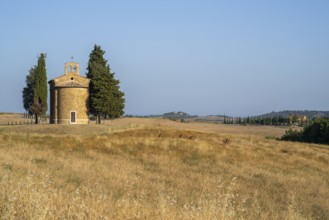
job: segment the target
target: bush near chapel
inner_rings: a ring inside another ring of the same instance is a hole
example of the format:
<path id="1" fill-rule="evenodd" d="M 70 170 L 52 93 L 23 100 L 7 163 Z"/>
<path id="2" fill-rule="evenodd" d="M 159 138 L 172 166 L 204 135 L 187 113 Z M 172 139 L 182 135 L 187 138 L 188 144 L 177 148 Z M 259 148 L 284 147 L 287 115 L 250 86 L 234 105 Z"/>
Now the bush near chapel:
<path id="1" fill-rule="evenodd" d="M 312 124 L 308 125 L 303 128 L 303 130 L 296 130 L 290 129 L 286 131 L 285 135 L 282 136 L 281 140 L 290 141 L 295 141 L 313 143 L 321 144 L 325 144 L 329 145 L 329 119 L 327 118 L 318 118 L 313 121 Z"/>

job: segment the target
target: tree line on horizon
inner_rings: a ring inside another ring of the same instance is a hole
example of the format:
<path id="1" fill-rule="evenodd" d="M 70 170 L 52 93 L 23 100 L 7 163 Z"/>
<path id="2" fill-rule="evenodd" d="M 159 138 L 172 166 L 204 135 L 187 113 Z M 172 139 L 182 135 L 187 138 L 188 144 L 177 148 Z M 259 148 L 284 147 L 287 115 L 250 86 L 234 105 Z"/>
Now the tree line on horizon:
<path id="1" fill-rule="evenodd" d="M 90 114 L 96 117 L 96 123 L 101 124 L 101 116 L 113 119 L 122 116 L 124 112 L 125 103 L 124 94 L 120 89 L 119 85 L 120 81 L 114 78 L 115 73 L 111 72 L 108 62 L 104 57 L 105 51 L 102 50 L 100 46 L 96 45 L 89 56 L 86 78 L 90 78 L 88 107 Z M 39 118 L 45 116 L 48 109 L 48 105 L 47 101 L 48 95 L 46 64 L 45 60 L 47 56 L 42 52 L 38 58 L 37 65 L 33 66 L 26 77 L 25 81 L 26 85 L 22 91 L 22 97 L 23 105 L 27 115 L 34 116 L 35 120 L 35 124 L 39 124 Z"/>
<path id="2" fill-rule="evenodd" d="M 290 115 L 289 117 L 279 116 L 269 117 L 271 116 L 255 116 L 249 117 L 251 116 L 245 117 L 236 117 L 222 116 L 224 117 L 223 122 L 225 124 L 230 124 L 251 125 L 272 125 L 277 126 L 294 125 L 303 126 L 310 123 L 310 122 L 314 120 L 315 119 L 308 119 L 307 117 L 296 115 Z"/>

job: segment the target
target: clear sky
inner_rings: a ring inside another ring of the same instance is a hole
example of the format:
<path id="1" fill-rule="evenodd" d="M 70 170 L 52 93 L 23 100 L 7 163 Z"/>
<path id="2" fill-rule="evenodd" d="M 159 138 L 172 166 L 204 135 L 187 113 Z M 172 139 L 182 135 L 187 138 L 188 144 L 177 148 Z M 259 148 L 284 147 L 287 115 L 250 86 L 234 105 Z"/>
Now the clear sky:
<path id="1" fill-rule="evenodd" d="M 140 115 L 159 114 L 171 111 L 182 111 L 199 115 L 222 114 L 238 116 L 254 115 L 281 110 L 329 110 L 329 0 L 275 0 L 270 1 L 258 0 L 228 0 L 224 1 L 216 0 L 104 0 L 36 1 L 0 0 L 0 112 L 23 112 L 22 99 L 22 89 L 25 85 L 25 77 L 31 67 L 37 63 L 37 56 L 42 52 L 48 53 L 46 61 L 48 80 L 64 74 L 64 63 L 70 61 L 72 55 L 75 61 L 80 63 L 81 75 L 85 75 L 89 54 L 96 43 L 106 51 L 105 56 L 120 82 L 121 89 L 126 93 L 126 114 L 136 114 Z"/>

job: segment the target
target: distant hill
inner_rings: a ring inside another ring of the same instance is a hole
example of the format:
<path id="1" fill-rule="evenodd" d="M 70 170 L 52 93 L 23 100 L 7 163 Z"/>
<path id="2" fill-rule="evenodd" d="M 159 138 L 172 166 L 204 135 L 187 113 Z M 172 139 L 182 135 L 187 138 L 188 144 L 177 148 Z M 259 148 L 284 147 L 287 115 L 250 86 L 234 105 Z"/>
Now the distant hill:
<path id="1" fill-rule="evenodd" d="M 283 110 L 285 111 L 274 112 L 273 110 L 273 112 L 261 115 L 259 116 L 262 117 L 273 117 L 277 116 L 288 117 L 291 115 L 304 115 L 308 117 L 308 118 L 321 117 L 329 117 L 329 111 L 320 111 L 310 110 L 312 111 L 306 110 L 293 110 L 295 111 L 287 110 Z"/>
<path id="2" fill-rule="evenodd" d="M 185 119 L 183 120 L 188 119 L 188 121 L 192 121 L 207 122 L 219 123 L 224 121 L 224 115 L 209 115 L 205 116 L 191 115 L 185 112 L 179 111 L 172 111 L 174 112 L 170 112 L 159 115 L 137 116 L 130 115 L 126 115 L 126 117 L 136 117 L 155 118 L 159 118 L 178 119 L 176 120 Z M 291 115 L 304 115 L 311 119 L 317 117 L 329 117 L 329 111 L 325 111 L 305 110 L 283 110 L 285 111 L 272 112 L 260 115 L 253 115 L 255 116 L 250 115 L 250 117 L 271 117 L 280 116 L 286 118 L 287 118 Z M 240 117 L 229 116 L 225 116 L 231 118 L 236 119 Z M 246 117 L 241 117 L 244 118 L 248 118 Z"/>
<path id="3" fill-rule="evenodd" d="M 178 119 L 184 119 L 189 118 L 194 116 L 188 115 L 190 114 L 183 112 L 179 111 L 177 112 L 172 112 L 164 113 L 161 117 L 165 118 Z"/>
<path id="4" fill-rule="evenodd" d="M 206 116 L 190 115 L 188 113 L 182 112 L 170 112 L 168 113 L 164 113 L 163 115 L 157 116 L 159 117 L 173 119 L 179 119 L 177 120 L 183 119 L 186 121 L 207 122 L 214 123 L 219 123 L 224 121 L 224 116 L 220 115 L 210 115 Z"/>

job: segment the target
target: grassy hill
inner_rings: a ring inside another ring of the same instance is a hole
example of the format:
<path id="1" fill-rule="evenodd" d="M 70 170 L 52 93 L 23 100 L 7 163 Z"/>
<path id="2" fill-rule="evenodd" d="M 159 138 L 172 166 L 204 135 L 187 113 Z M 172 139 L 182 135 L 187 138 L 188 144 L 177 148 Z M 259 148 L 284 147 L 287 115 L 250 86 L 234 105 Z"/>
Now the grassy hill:
<path id="1" fill-rule="evenodd" d="M 164 119 L 148 119 L 126 118 L 106 122 L 101 125 L 77 125 L 73 126 L 43 125 L 0 126 L 0 216 L 5 219 L 101 219 L 106 217 L 110 219 L 215 219 L 329 219 L 329 168 L 329 151 L 328 146 L 277 141 L 266 137 L 273 136 L 281 136 L 285 129 L 274 127 L 237 126 L 231 125 L 196 123 L 182 123 Z"/>

